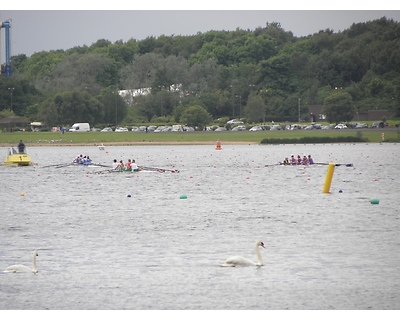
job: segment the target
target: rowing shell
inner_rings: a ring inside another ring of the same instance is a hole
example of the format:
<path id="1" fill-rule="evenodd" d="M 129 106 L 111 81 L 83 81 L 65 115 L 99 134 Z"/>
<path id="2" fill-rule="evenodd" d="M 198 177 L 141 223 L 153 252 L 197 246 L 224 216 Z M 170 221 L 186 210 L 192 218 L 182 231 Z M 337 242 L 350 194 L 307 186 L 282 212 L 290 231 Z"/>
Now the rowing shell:
<path id="1" fill-rule="evenodd" d="M 290 164 L 285 164 L 281 162 L 274 164 L 269 164 L 265 165 L 265 167 L 274 166 L 286 166 L 290 167 L 303 166 L 323 165 L 328 165 L 331 163 L 323 163 L 305 164 L 294 164 L 288 163 Z M 353 167 L 353 165 L 352 163 L 344 164 L 336 164 L 334 163 L 335 166 L 340 166 Z"/>

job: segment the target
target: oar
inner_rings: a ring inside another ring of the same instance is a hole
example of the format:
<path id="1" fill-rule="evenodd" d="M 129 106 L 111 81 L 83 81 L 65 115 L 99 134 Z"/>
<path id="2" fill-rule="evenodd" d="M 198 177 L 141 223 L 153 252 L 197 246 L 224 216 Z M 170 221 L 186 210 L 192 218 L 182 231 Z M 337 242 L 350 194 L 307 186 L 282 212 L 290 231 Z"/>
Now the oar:
<path id="1" fill-rule="evenodd" d="M 167 169 L 157 168 L 151 167 L 139 166 L 139 168 L 146 170 L 162 172 L 168 171 L 174 173 L 179 173 L 179 170 L 174 169 L 170 170 L 172 169 Z"/>
<path id="2" fill-rule="evenodd" d="M 112 169 L 107 169 L 109 170 L 104 170 L 93 172 L 91 173 L 96 174 L 110 173 L 114 171 L 116 172 L 118 172 Z"/>
<path id="3" fill-rule="evenodd" d="M 69 162 L 68 164 L 62 163 L 64 164 L 59 164 L 51 165 L 43 166 L 42 168 L 57 167 L 62 166 L 66 166 L 70 164 Z"/>
<path id="4" fill-rule="evenodd" d="M 98 163 L 92 163 L 88 165 L 93 165 L 107 168 L 111 168 L 110 167 L 109 165 L 105 165 Z"/>
<path id="5" fill-rule="evenodd" d="M 74 164 L 72 163 L 66 163 L 68 164 L 59 165 L 54 168 L 61 168 L 66 167 Z"/>
<path id="6" fill-rule="evenodd" d="M 341 164 L 335 163 L 335 166 L 340 166 L 353 167 L 353 164 L 351 163 L 345 164 Z M 313 164 L 324 165 L 328 165 L 331 163 L 315 163 Z"/>
<path id="7" fill-rule="evenodd" d="M 281 163 L 271 164 L 266 164 L 265 167 L 275 166 L 279 165 L 283 165 L 283 163 L 279 162 Z"/>

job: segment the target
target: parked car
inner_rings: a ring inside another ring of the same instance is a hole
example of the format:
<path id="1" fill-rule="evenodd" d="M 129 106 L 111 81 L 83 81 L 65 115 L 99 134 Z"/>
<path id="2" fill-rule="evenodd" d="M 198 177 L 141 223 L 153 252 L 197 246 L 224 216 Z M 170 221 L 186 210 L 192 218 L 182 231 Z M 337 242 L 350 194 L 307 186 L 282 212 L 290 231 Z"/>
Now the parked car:
<path id="1" fill-rule="evenodd" d="M 172 132 L 172 126 L 165 126 L 162 130 L 162 132 Z"/>
<path id="2" fill-rule="evenodd" d="M 385 127 L 385 123 L 382 121 L 380 122 L 374 122 L 371 126 L 371 128 L 383 128 Z"/>
<path id="3" fill-rule="evenodd" d="M 281 126 L 279 125 L 272 125 L 270 128 L 271 131 L 280 130 L 281 130 Z"/>
<path id="4" fill-rule="evenodd" d="M 357 123 L 355 127 L 356 129 L 367 128 L 368 128 L 368 125 L 364 123 Z"/>
<path id="5" fill-rule="evenodd" d="M 347 126 L 344 124 L 340 123 L 338 124 L 333 128 L 338 129 L 347 129 Z"/>
<path id="6" fill-rule="evenodd" d="M 263 131 L 264 130 L 263 127 L 259 126 L 253 126 L 253 127 L 249 129 L 249 132 Z"/>
<path id="7" fill-rule="evenodd" d="M 217 127 L 214 131 L 218 132 L 222 131 L 226 131 L 226 128 L 224 127 Z"/>
<path id="8" fill-rule="evenodd" d="M 244 124 L 244 122 L 236 119 L 232 119 L 228 121 L 227 120 L 227 124 L 232 124 L 230 125 L 239 124 Z"/>
<path id="9" fill-rule="evenodd" d="M 311 123 L 313 124 L 309 124 L 311 125 L 305 127 L 304 130 L 317 130 L 322 129 L 322 126 L 319 124 Z"/>
<path id="10" fill-rule="evenodd" d="M 232 131 L 246 131 L 246 126 L 242 125 L 238 125 L 240 126 L 237 126 L 233 128 L 232 127 Z"/>
<path id="11" fill-rule="evenodd" d="M 124 127 L 119 127 L 115 129 L 115 132 L 128 132 L 128 129 Z"/>
<path id="12" fill-rule="evenodd" d="M 99 132 L 113 132 L 112 128 L 108 127 L 106 127 L 104 128 Z"/>
<path id="13" fill-rule="evenodd" d="M 165 127 L 166 126 L 157 126 L 159 127 L 155 128 L 154 132 L 157 133 L 162 132 Z"/>
<path id="14" fill-rule="evenodd" d="M 298 124 L 289 124 L 291 125 L 286 125 L 285 130 L 300 130 L 301 128 L 302 127 Z"/>

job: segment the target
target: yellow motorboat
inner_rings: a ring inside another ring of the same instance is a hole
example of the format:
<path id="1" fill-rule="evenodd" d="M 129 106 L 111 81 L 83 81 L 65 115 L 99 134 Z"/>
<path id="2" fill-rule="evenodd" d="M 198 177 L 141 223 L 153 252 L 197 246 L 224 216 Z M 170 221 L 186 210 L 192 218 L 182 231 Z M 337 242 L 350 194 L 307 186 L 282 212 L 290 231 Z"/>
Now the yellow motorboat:
<path id="1" fill-rule="evenodd" d="M 26 153 L 26 149 L 25 148 L 19 152 L 13 148 L 9 148 L 8 154 L 5 159 L 4 164 L 7 165 L 27 166 L 31 164 L 31 160 L 30 156 Z"/>

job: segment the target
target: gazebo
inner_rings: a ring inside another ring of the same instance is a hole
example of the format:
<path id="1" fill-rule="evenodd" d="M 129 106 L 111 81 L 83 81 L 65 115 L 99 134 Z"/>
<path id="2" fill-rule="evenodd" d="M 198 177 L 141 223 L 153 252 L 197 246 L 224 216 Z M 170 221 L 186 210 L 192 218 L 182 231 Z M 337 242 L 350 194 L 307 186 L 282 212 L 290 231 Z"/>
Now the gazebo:
<path id="1" fill-rule="evenodd" d="M 11 117 L 0 118 L 0 127 L 2 128 L 6 128 L 8 132 L 9 131 L 12 131 L 13 126 L 20 126 L 20 125 L 24 126 L 28 123 L 30 123 L 30 121 L 24 118 L 15 116 L 9 116 Z"/>

